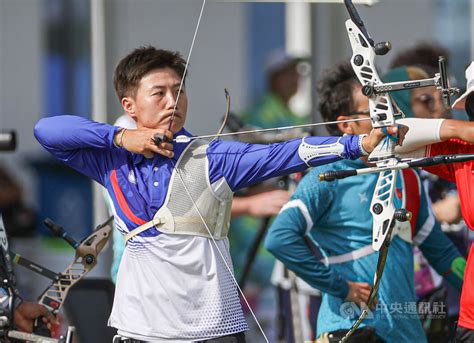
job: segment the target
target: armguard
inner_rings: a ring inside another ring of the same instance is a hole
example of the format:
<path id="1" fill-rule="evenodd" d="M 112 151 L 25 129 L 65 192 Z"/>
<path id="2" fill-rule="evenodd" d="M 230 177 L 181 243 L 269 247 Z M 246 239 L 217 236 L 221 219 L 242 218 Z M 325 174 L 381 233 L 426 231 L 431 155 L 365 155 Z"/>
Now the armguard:
<path id="1" fill-rule="evenodd" d="M 397 120 L 397 123 L 410 127 L 406 135 L 402 146 L 396 146 L 395 151 L 396 155 L 410 155 L 406 153 L 416 152 L 427 145 L 440 142 L 441 141 L 440 134 L 440 129 L 444 119 L 429 119 L 409 118 Z"/>
<path id="2" fill-rule="evenodd" d="M 339 138 L 337 142 L 331 144 L 317 145 L 312 145 L 305 142 L 305 138 L 303 138 L 300 144 L 298 149 L 298 153 L 299 157 L 303 160 L 308 167 L 312 167 L 308 163 L 313 159 L 318 157 L 322 157 L 332 155 L 343 157 L 344 149 L 344 145 L 339 142 Z"/>

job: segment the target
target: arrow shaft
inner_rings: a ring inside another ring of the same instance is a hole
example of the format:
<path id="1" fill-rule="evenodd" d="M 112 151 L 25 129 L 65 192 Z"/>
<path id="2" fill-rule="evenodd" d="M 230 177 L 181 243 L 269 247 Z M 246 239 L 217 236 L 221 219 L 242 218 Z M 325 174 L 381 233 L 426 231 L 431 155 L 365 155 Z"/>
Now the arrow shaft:
<path id="1" fill-rule="evenodd" d="M 225 137 L 239 135 L 259 133 L 265 132 L 280 131 L 288 130 L 293 129 L 311 127 L 322 126 L 341 123 L 357 122 L 368 121 L 372 119 L 368 117 L 366 118 L 361 118 L 338 121 L 316 123 L 297 125 L 280 127 L 276 128 L 259 129 L 234 132 L 220 134 L 204 135 L 192 137 L 189 137 L 190 140 L 196 139 L 200 139 L 221 137 Z"/>

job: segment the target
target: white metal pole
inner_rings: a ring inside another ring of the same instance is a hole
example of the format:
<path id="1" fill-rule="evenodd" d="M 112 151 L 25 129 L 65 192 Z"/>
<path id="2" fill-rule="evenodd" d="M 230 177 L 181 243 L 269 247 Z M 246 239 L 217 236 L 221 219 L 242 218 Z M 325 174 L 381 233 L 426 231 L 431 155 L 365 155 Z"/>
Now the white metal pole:
<path id="1" fill-rule="evenodd" d="M 296 2 L 286 3 L 285 10 L 285 26 L 286 38 L 285 36 L 286 51 L 290 54 L 300 56 L 309 56 L 311 53 L 311 10 L 310 3 Z"/>
<path id="2" fill-rule="evenodd" d="M 106 72 L 105 19 L 104 0 L 90 0 L 91 8 L 91 41 L 92 45 L 91 49 L 92 95 L 92 119 L 99 122 L 107 122 L 106 89 Z M 94 227 L 104 221 L 107 217 L 106 205 L 104 199 L 102 186 L 94 182 L 93 185 L 93 215 Z"/>
<path id="3" fill-rule="evenodd" d="M 311 54 L 311 4 L 302 2 L 288 2 L 285 6 L 285 49 L 288 54 L 296 56 L 309 57 Z M 312 105 L 311 94 L 311 77 L 305 77 L 300 80 L 298 92 L 291 98 L 289 105 L 292 110 L 297 114 L 310 114 Z"/>
<path id="4" fill-rule="evenodd" d="M 311 55 L 311 4 L 302 2 L 287 2 L 285 6 L 285 50 L 290 55 L 308 57 Z M 293 289 L 291 292 L 291 308 L 293 328 L 293 333 L 295 341 L 302 342 L 310 337 L 311 328 L 306 321 L 301 319 L 305 317 L 305 309 L 303 305 L 309 297 L 299 294 Z M 308 74 L 306 77 L 300 79 L 298 91 L 290 100 L 289 107 L 297 114 L 310 114 L 312 108 L 311 85 L 311 79 Z"/>

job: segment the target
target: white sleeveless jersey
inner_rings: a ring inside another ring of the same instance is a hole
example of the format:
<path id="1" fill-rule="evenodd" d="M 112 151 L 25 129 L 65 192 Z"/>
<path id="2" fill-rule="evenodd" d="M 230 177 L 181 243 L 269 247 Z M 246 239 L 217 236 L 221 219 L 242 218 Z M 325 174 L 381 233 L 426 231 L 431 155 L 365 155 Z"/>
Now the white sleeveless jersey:
<path id="1" fill-rule="evenodd" d="M 248 329 L 242 310 L 237 289 L 213 242 L 207 238 L 197 236 L 169 235 L 154 236 L 154 241 L 137 247 L 131 245 L 125 250 L 118 273 L 113 310 L 109 321 L 110 325 L 119 329 L 125 336 L 148 341 L 157 341 L 161 339 L 190 340 L 207 339 L 244 331 Z M 216 241 L 227 262 L 231 266 L 228 239 Z"/>
<path id="2" fill-rule="evenodd" d="M 129 242 L 124 252 L 118 273 L 114 304 L 109 323 L 125 336 L 150 342 L 170 341 L 181 342 L 214 338 L 244 331 L 248 329 L 241 306 L 238 290 L 232 278 L 233 273 L 227 238 L 217 239 L 216 242 L 232 272 L 230 273 L 212 240 L 204 236 L 183 234 L 187 228 L 180 228 L 181 234 L 161 234 L 155 237 L 134 236 Z M 227 231 L 232 192 L 223 178 L 210 186 L 207 171 L 207 159 L 202 142 L 197 142 L 177 164 L 194 199 L 199 199 L 198 205 L 205 218 L 216 217 L 210 225 L 212 230 L 217 228 L 221 231 Z M 173 173 L 165 204 L 173 216 L 194 216 L 188 195 L 183 195 L 182 184 Z M 125 225 L 116 215 L 116 225 L 120 232 L 126 232 Z M 185 157 L 198 152 L 199 157 L 190 159 Z M 181 194 L 178 200 L 173 200 L 173 194 Z M 213 211 L 216 206 L 222 210 Z"/>

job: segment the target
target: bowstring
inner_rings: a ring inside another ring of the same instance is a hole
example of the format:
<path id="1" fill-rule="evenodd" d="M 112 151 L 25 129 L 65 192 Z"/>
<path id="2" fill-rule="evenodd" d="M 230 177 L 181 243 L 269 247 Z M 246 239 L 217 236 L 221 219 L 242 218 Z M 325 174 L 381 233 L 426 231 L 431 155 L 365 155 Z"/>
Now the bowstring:
<path id="1" fill-rule="evenodd" d="M 188 196 L 191 200 L 195 209 L 204 225 L 212 241 L 224 263 L 226 268 L 230 275 L 238 290 L 250 312 L 257 325 L 265 340 L 268 343 L 269 341 L 264 331 L 255 314 L 237 281 L 232 270 L 227 261 L 224 255 L 220 249 L 214 237 L 213 236 L 211 231 L 199 209 L 190 192 L 184 181 L 178 168 L 175 168 L 177 174 Z"/>
<path id="2" fill-rule="evenodd" d="M 252 315 L 256 323 L 266 342 L 268 343 L 269 341 L 265 333 L 256 316 L 243 292 L 236 279 L 224 255 L 217 244 L 216 240 L 213 236 L 211 231 L 203 217 L 197 205 L 187 187 L 176 165 L 172 159 L 170 159 L 185 190 L 188 196 L 207 230 L 210 237 L 212 241 L 223 261 L 229 273 L 245 303 Z M 188 55 L 182 79 L 181 80 L 175 104 L 173 110 L 169 125 L 168 130 L 170 130 L 174 119 L 176 110 L 185 78 L 191 56 L 203 13 L 206 2 L 206 0 L 203 0 L 200 12 L 192 41 Z"/>
<path id="3" fill-rule="evenodd" d="M 203 0 L 203 1 L 198 19 L 196 27 L 194 33 L 190 48 L 186 61 L 185 67 L 178 91 L 177 97 L 175 103 L 169 124 L 168 129 L 170 132 L 174 119 L 176 110 L 179 100 L 186 75 L 189 63 L 192 53 L 197 34 L 200 24 L 204 9 L 207 0 Z"/>

